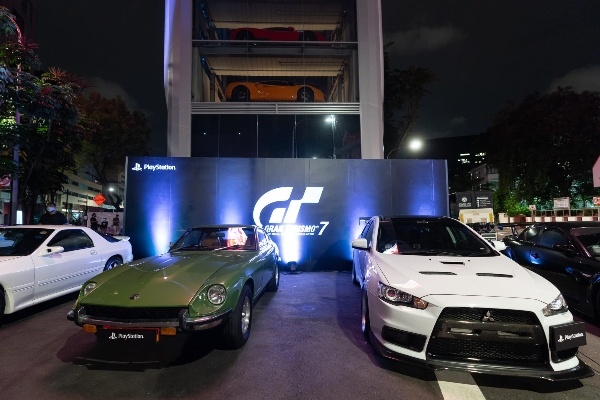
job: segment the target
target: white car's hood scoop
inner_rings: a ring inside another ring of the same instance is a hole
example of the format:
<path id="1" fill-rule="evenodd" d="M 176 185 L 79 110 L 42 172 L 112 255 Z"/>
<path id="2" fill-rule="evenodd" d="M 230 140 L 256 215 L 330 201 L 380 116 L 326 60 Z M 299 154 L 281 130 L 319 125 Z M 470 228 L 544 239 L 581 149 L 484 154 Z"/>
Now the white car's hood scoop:
<path id="1" fill-rule="evenodd" d="M 378 258 L 378 263 L 386 264 L 381 270 L 390 285 L 419 297 L 430 295 L 453 295 L 534 298 L 547 301 L 548 293 L 557 292 L 556 290 L 549 290 L 550 283 L 504 256 L 480 257 L 441 257 L 402 255 L 384 255 Z"/>

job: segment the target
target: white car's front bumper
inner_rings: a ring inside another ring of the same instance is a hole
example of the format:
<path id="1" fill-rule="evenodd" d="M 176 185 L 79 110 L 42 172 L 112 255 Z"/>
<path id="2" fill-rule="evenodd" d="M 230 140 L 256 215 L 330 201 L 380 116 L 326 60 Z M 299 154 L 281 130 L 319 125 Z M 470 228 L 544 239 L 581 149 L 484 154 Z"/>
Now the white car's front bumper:
<path id="1" fill-rule="evenodd" d="M 409 362 L 436 369 L 458 369 L 473 372 L 526 376 L 554 380 L 578 379 L 594 375 L 593 371 L 576 357 L 577 347 L 560 351 L 553 350 L 551 327 L 572 323 L 572 316 L 569 312 L 545 318 L 540 312 L 544 305 L 537 300 L 475 296 L 470 297 L 446 295 L 423 299 L 429 301 L 429 306 L 424 310 L 390 304 L 381 300 L 375 293 L 368 293 L 370 323 L 372 342 L 379 352 L 386 357 Z"/>

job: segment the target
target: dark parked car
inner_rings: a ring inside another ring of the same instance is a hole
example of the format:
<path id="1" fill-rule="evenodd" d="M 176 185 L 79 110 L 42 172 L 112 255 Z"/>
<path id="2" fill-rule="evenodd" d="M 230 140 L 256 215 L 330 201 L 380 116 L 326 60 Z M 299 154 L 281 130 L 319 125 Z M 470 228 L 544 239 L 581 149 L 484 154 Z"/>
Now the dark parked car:
<path id="1" fill-rule="evenodd" d="M 507 246 L 505 254 L 520 264 L 546 278 L 557 286 L 565 297 L 570 307 L 590 316 L 600 318 L 600 222 L 548 222 L 532 224 L 516 236 L 510 236 L 504 239 Z"/>

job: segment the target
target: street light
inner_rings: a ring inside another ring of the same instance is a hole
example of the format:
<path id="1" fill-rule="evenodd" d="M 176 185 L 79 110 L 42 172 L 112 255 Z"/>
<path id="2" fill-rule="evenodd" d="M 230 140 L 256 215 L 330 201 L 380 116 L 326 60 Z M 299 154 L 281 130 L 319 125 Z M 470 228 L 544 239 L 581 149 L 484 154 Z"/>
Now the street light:
<path id="1" fill-rule="evenodd" d="M 393 149 L 388 153 L 386 158 L 388 158 L 389 159 L 391 155 L 395 152 L 397 152 L 402 149 L 405 148 L 415 153 L 422 149 L 423 145 L 423 141 L 421 139 L 417 138 L 412 138 L 408 143 L 404 145 L 402 144 L 399 146 Z"/>
<path id="2" fill-rule="evenodd" d="M 17 217 L 18 213 L 18 203 L 19 182 L 18 178 L 19 158 L 19 137 L 17 132 L 17 137 L 13 149 L 13 159 L 15 171 L 12 175 L 11 184 L 10 201 L 10 217 L 8 222 L 10 225 L 14 225 L 18 223 Z M 18 23 L 11 13 L 8 17 L 14 26 L 17 34 L 17 38 L 20 46 L 24 46 L 24 39 Z M 20 126 L 20 113 L 17 106 L 16 108 L 15 117 L 15 124 Z M 22 72 L 20 62 L 17 67 L 18 73 Z M 19 88 L 17 85 L 17 91 Z"/>
<path id="3" fill-rule="evenodd" d="M 326 122 L 330 122 L 331 123 L 332 131 L 332 158 L 336 160 L 336 151 L 335 140 L 336 120 L 335 115 L 329 115 L 325 120 Z"/>

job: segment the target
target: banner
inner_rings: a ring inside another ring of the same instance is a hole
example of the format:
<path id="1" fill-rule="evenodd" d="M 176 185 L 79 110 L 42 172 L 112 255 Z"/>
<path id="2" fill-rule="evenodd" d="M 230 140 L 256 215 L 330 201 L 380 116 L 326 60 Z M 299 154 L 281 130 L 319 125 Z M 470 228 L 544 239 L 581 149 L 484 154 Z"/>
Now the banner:
<path id="1" fill-rule="evenodd" d="M 207 224 L 255 224 L 263 227 L 278 245 L 284 262 L 295 262 L 309 269 L 332 269 L 350 261 L 352 254 L 350 243 L 362 230 L 360 219 L 383 214 L 432 215 L 449 215 L 449 210 L 446 160 L 362 160 L 219 158 L 171 158 L 129 157 L 126 168 L 125 221 L 123 234 L 130 236 L 135 258 L 163 253 L 187 228 Z"/>

